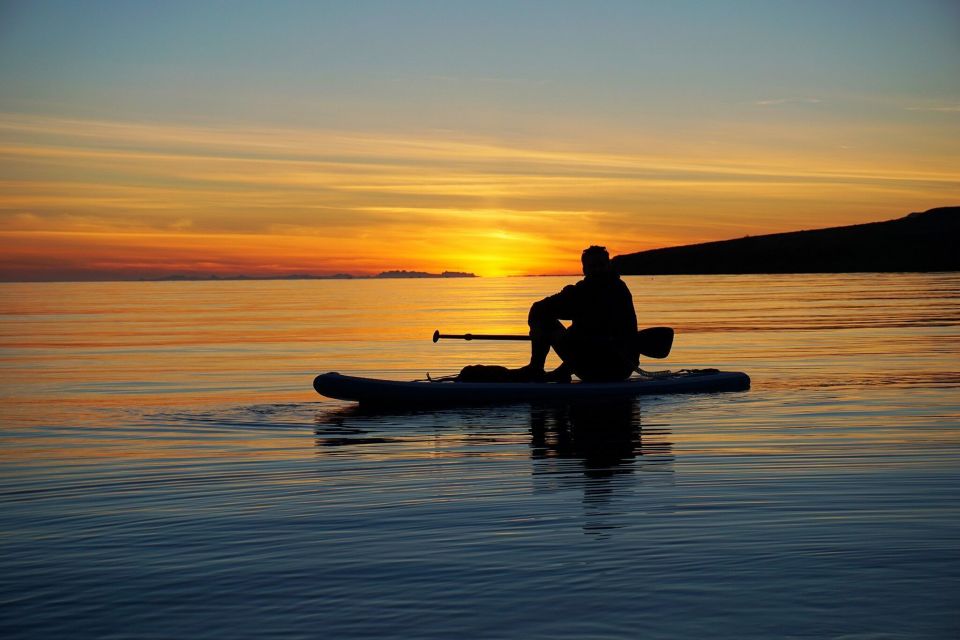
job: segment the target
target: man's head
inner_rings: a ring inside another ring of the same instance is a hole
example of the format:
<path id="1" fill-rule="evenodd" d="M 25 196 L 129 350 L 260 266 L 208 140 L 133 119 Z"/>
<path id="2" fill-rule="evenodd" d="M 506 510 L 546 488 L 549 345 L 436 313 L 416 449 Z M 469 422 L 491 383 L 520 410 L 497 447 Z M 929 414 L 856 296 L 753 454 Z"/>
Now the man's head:
<path id="1" fill-rule="evenodd" d="M 586 276 L 594 275 L 609 272 L 611 269 L 611 264 L 608 252 L 605 247 L 594 245 L 589 247 L 582 252 L 581 260 L 584 274 Z"/>

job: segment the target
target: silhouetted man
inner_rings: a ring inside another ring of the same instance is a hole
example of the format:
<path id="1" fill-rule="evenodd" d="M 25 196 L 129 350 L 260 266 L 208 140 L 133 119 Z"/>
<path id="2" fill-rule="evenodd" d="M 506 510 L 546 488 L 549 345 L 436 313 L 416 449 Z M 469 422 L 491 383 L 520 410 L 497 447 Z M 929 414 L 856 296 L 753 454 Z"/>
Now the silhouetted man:
<path id="1" fill-rule="evenodd" d="M 638 354 L 636 346 L 637 322 L 631 291 L 613 270 L 607 250 L 599 246 L 592 246 L 584 250 L 581 257 L 584 279 L 532 305 L 528 317 L 532 346 L 530 363 L 517 371 L 520 377 L 532 380 L 569 381 L 572 372 L 585 381 L 613 381 L 626 379 L 638 367 Z M 562 360 L 562 366 L 548 374 L 544 372 L 545 361 L 551 346 Z M 559 320 L 572 320 L 571 327 L 565 328 Z"/>

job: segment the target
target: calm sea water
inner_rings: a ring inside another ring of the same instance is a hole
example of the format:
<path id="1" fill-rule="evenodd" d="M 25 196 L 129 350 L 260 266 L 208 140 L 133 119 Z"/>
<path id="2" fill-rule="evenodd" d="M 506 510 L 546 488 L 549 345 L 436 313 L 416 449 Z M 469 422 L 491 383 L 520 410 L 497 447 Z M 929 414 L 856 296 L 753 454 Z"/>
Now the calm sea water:
<path id="1" fill-rule="evenodd" d="M 371 415 L 312 393 L 312 376 L 325 370 L 403 379 L 451 373 L 470 363 L 523 364 L 524 343 L 431 343 L 432 331 L 523 332 L 527 305 L 572 279 L 0 284 L 0 418 L 0 632 L 6 638 L 322 637 L 327 638 L 957 638 L 960 626 L 960 273 L 629 278 L 642 326 L 673 325 L 678 337 L 669 360 L 643 363 L 646 368 L 716 367 L 749 372 L 754 382 L 749 392 L 656 397 L 591 409 L 526 406 Z"/>

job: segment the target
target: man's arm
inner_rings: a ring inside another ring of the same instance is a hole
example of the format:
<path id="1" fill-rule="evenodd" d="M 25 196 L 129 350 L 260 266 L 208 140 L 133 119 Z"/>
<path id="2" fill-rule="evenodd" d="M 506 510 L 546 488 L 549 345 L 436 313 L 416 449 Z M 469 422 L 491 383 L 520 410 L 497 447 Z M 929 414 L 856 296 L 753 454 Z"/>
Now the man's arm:
<path id="1" fill-rule="evenodd" d="M 569 320 L 573 318 L 575 303 L 576 290 L 574 285 L 566 285 L 559 293 L 552 295 L 532 304 L 528 316 L 528 324 L 532 325 L 552 320 Z"/>

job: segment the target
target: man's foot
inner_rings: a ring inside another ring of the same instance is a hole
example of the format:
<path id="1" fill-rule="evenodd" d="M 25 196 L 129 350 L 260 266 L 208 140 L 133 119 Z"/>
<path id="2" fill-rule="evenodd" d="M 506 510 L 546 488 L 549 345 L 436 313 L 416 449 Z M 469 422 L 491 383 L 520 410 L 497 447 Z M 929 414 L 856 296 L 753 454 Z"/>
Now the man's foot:
<path id="1" fill-rule="evenodd" d="M 570 383 L 572 375 L 570 371 L 564 366 L 563 365 L 550 372 L 545 374 L 544 381 L 566 384 Z"/>

